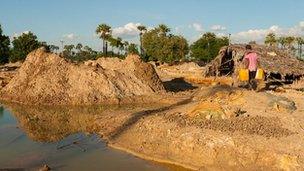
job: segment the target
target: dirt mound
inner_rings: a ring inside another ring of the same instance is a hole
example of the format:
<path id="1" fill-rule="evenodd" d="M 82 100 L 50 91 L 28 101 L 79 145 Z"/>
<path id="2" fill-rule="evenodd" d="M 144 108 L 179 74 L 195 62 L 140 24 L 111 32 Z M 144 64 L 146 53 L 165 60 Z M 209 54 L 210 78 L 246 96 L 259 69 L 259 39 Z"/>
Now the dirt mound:
<path id="1" fill-rule="evenodd" d="M 83 64 L 74 64 L 62 58 L 55 54 L 47 53 L 42 47 L 28 55 L 25 61 L 19 70 L 17 75 L 5 86 L 1 92 L 2 99 L 27 104 L 65 105 L 99 104 L 101 103 L 112 104 L 133 102 L 135 96 L 144 96 L 152 94 L 158 91 L 164 90 L 162 83 L 158 77 L 153 67 L 149 64 L 142 62 L 138 56 L 128 56 L 124 61 L 117 58 L 105 59 L 100 59 L 96 61 L 89 61 Z"/>

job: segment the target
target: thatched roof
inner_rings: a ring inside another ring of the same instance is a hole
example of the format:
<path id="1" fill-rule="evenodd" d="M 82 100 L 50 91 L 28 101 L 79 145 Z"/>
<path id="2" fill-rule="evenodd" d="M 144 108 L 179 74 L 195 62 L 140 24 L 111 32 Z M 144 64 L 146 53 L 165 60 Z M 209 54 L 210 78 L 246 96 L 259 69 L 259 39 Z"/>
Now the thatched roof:
<path id="1" fill-rule="evenodd" d="M 304 75 L 304 62 L 300 60 L 293 56 L 285 50 L 282 50 L 277 48 L 260 45 L 252 45 L 254 51 L 258 53 L 260 57 L 260 62 L 262 67 L 266 73 L 278 73 L 282 75 Z M 220 70 L 220 67 L 228 61 L 233 60 L 235 65 L 239 64 L 243 57 L 245 52 L 245 45 L 233 45 L 229 46 L 222 47 L 220 51 L 218 56 L 206 66 L 206 75 L 215 75 L 219 72 L 214 70 Z M 229 54 L 231 54 L 230 56 L 229 58 Z"/>

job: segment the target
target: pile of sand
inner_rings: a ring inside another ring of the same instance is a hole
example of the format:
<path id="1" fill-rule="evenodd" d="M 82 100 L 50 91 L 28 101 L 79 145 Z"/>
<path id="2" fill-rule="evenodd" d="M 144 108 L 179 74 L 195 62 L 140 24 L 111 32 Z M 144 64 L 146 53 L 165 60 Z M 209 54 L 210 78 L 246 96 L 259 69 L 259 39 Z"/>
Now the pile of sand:
<path id="1" fill-rule="evenodd" d="M 12 101 L 27 104 L 65 105 L 100 104 L 113 104 L 134 102 L 134 97 L 149 95 L 159 91 L 163 91 L 164 88 L 153 67 L 149 64 L 142 62 L 138 56 L 128 56 L 124 61 L 116 58 L 106 59 L 100 59 L 96 61 L 89 61 L 83 64 L 75 64 L 64 59 L 53 53 L 48 53 L 42 48 L 30 53 L 16 75 L 1 91 L 1 98 L 8 101 Z"/>

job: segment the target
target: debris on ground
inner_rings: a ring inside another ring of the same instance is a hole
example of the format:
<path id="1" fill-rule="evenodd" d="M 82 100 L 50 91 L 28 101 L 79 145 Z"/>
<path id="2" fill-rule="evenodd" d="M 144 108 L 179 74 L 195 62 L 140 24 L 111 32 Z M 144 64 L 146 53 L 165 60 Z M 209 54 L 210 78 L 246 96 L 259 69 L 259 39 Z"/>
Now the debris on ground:
<path id="1" fill-rule="evenodd" d="M 269 99 L 268 105 L 270 109 L 273 109 L 279 112 L 283 112 L 285 111 L 291 113 L 297 109 L 295 102 L 285 97 L 277 96 L 271 94 L 267 94 L 267 95 Z"/>
<path id="2" fill-rule="evenodd" d="M 236 117 L 236 115 L 243 103 L 245 103 L 242 90 L 238 89 L 235 89 L 228 86 L 213 86 L 215 87 L 208 88 L 204 88 L 204 87 L 195 95 L 194 100 L 198 100 L 197 104 L 192 107 L 189 112 L 189 116 L 197 118 L 201 118 L 202 117 L 208 119 L 224 119 L 229 118 Z"/>

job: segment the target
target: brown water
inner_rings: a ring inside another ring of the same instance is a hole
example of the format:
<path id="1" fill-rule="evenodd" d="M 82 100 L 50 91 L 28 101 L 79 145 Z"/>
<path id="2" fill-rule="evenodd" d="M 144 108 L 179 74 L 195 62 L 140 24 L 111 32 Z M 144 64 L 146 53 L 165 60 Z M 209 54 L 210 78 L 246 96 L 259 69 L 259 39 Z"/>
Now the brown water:
<path id="1" fill-rule="evenodd" d="M 93 117 L 90 113 L 78 115 L 65 110 L 40 110 L 38 113 L 33 109 L 24 110 L 21 108 L 14 109 L 10 108 L 10 111 L 2 107 L 0 109 L 0 169 L 11 168 L 18 168 L 26 170 L 36 170 L 45 164 L 51 167 L 52 170 L 91 170 L 120 171 L 130 170 L 135 171 L 158 171 L 173 170 L 168 166 L 162 165 L 152 162 L 140 159 L 129 154 L 109 148 L 97 135 L 86 133 L 87 127 L 86 123 L 91 122 Z M 95 110 L 90 111 L 94 113 Z"/>

